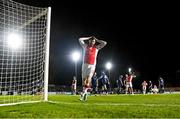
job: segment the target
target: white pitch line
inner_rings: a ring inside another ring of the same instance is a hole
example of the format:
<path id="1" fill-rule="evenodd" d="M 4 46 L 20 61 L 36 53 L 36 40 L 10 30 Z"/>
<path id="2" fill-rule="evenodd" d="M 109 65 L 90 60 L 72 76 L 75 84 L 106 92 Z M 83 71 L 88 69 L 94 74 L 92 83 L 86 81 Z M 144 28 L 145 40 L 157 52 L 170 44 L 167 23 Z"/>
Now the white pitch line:
<path id="1" fill-rule="evenodd" d="M 75 103 L 65 102 L 49 101 L 48 102 L 57 104 L 61 104 L 76 105 L 91 105 L 106 106 L 148 106 L 153 107 L 164 106 L 179 107 L 180 105 L 180 104 L 176 104 L 178 105 L 174 104 L 137 104 L 123 103 L 91 103 L 91 104 L 84 102 L 80 103 L 76 103 L 75 101 Z"/>

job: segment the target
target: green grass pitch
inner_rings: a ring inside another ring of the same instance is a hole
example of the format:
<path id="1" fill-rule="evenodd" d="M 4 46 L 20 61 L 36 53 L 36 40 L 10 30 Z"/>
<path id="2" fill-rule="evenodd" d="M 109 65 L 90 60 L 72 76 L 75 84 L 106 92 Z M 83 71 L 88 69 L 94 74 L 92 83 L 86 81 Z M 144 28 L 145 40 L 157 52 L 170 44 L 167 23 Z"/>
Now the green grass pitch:
<path id="1" fill-rule="evenodd" d="M 0 109 L 0 118 L 180 118 L 180 94 L 163 94 L 141 95 L 127 95 L 121 94 L 123 95 L 108 95 L 88 96 L 88 100 L 84 102 L 79 101 L 79 95 L 73 96 L 75 95 L 50 95 L 49 98 L 49 102 L 30 103 L 26 104 L 22 104 L 10 106 L 1 106 Z"/>

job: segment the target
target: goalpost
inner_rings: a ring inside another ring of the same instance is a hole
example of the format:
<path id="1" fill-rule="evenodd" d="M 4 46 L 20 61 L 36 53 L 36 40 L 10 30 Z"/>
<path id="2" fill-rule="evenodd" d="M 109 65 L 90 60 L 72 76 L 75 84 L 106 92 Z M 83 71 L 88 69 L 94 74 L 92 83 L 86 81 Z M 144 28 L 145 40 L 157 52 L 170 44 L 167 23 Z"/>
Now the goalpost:
<path id="1" fill-rule="evenodd" d="M 0 0 L 0 106 L 6 105 L 10 105 L 24 103 L 44 101 L 48 101 L 48 76 L 49 62 L 50 30 L 51 7 L 46 8 L 36 7 L 23 4 L 10 0 Z"/>

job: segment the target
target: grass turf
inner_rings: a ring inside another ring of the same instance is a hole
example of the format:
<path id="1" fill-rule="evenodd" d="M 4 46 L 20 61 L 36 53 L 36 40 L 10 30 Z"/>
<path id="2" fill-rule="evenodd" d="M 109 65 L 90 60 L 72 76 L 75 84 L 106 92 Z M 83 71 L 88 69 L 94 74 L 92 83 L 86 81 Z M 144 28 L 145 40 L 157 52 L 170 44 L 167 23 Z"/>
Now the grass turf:
<path id="1" fill-rule="evenodd" d="M 167 94 L 145 95 L 127 95 L 121 94 L 123 95 L 116 95 L 88 96 L 88 100 L 84 102 L 79 101 L 79 94 L 78 96 L 70 95 L 50 95 L 49 98 L 50 102 L 30 103 L 26 104 L 22 104 L 11 106 L 4 106 L 0 107 L 0 118 L 180 118 L 180 94 Z"/>

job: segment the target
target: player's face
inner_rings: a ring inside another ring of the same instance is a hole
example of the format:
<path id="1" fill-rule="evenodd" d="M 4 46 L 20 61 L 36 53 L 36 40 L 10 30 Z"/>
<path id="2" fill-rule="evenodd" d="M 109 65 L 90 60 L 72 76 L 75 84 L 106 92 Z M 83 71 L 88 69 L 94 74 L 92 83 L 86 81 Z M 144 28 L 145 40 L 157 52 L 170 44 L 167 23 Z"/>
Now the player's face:
<path id="1" fill-rule="evenodd" d="M 94 40 L 89 40 L 89 44 L 91 45 L 95 45 L 96 41 L 93 39 Z"/>

